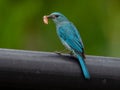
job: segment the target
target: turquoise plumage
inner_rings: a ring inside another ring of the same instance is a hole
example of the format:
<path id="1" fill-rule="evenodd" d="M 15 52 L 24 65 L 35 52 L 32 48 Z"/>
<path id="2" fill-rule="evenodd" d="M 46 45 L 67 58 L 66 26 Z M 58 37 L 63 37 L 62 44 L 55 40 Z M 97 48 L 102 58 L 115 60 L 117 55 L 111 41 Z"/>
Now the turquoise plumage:
<path id="1" fill-rule="evenodd" d="M 76 27 L 62 14 L 58 12 L 55 12 L 47 16 L 48 20 L 50 17 L 54 22 L 56 25 L 57 30 L 57 34 L 64 46 L 68 49 L 74 53 L 74 54 L 78 59 L 82 69 L 84 76 L 86 79 L 90 79 L 90 75 L 87 68 L 84 60 L 85 58 L 84 52 L 84 48 L 82 40 L 78 31 Z"/>

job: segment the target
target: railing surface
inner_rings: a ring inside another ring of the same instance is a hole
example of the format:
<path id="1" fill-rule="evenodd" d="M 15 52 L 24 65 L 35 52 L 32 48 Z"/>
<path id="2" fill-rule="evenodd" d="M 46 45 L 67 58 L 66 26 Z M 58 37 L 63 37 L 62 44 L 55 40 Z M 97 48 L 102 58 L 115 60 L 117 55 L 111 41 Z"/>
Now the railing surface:
<path id="1" fill-rule="evenodd" d="M 8 87 L 9 88 L 40 88 L 49 88 L 71 88 L 75 89 L 84 88 L 119 88 L 120 86 L 120 58 L 105 57 L 99 56 L 92 56 L 86 55 L 87 59 L 86 57 L 85 61 L 91 76 L 91 79 L 89 80 L 85 80 L 82 74 L 80 66 L 77 59 L 72 56 L 65 54 L 59 55 L 55 53 L 47 52 L 32 51 L 22 50 L 4 49 L 0 49 L 0 87 L 4 88 Z"/>

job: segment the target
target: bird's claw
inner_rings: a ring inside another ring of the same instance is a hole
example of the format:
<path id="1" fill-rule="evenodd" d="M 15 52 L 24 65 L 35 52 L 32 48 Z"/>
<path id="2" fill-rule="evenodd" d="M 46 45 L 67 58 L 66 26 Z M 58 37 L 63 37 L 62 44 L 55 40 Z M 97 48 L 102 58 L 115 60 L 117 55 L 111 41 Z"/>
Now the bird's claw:
<path id="1" fill-rule="evenodd" d="M 72 51 L 69 53 L 72 57 L 74 55 Z"/>
<path id="2" fill-rule="evenodd" d="M 56 54 L 61 55 L 63 53 L 56 51 L 55 52 Z"/>

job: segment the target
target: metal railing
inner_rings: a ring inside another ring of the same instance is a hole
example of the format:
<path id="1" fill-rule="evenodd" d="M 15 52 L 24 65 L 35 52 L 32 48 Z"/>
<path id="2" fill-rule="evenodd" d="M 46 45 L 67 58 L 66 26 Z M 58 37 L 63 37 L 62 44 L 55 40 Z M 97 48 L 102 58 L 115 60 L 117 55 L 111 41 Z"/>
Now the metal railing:
<path id="1" fill-rule="evenodd" d="M 67 54 L 57 55 L 59 54 L 48 52 L 31 51 L 23 50 L 1 49 L 0 49 L 0 87 L 6 87 L 11 88 L 9 87 L 18 88 L 77 88 L 75 89 L 84 88 L 109 88 L 116 87 L 116 88 L 120 87 L 120 59 L 118 58 L 107 57 L 97 56 L 91 56 L 87 55 L 85 61 L 91 76 L 91 79 L 89 80 L 85 80 L 82 74 L 78 60 L 74 57 Z"/>

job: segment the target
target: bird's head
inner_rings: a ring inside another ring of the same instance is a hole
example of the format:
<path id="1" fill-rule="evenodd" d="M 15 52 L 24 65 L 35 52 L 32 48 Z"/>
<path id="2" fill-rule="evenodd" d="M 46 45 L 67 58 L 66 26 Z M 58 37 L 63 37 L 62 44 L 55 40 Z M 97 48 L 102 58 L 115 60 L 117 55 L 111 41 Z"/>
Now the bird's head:
<path id="1" fill-rule="evenodd" d="M 62 14 L 58 12 L 53 12 L 55 13 L 52 13 L 46 17 L 49 19 L 52 19 L 56 25 L 57 24 L 58 24 L 65 21 L 68 21 L 68 19 Z"/>

